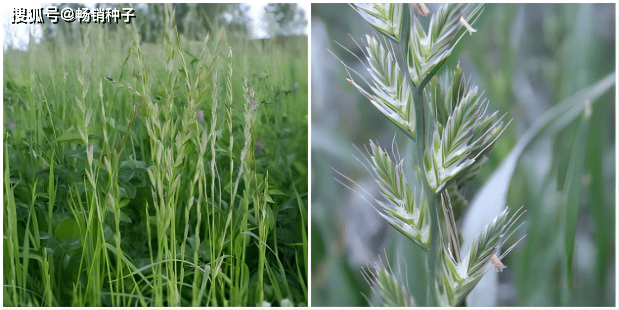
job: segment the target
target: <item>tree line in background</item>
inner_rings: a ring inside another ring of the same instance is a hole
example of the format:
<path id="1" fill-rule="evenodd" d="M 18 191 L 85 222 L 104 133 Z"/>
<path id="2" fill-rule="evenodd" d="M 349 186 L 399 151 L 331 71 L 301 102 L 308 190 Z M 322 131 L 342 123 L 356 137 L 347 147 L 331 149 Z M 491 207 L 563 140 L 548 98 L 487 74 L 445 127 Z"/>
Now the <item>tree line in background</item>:
<path id="1" fill-rule="evenodd" d="M 207 33 L 223 27 L 239 36 L 251 36 L 255 35 L 250 14 L 250 6 L 245 4 L 176 3 L 174 5 L 176 26 L 180 34 L 191 40 L 202 40 Z M 307 23 L 306 13 L 295 3 L 276 3 L 264 6 L 261 18 L 266 22 L 267 34 L 271 37 L 303 34 Z M 142 42 L 156 43 L 161 37 L 162 25 L 158 20 L 162 14 L 163 6 L 155 3 L 129 4 L 101 4 L 95 4 L 95 7 L 123 7 L 130 6 L 134 8 L 136 17 L 134 20 L 137 24 Z M 48 22 L 41 25 L 42 29 L 43 39 L 54 41 L 60 32 L 66 38 L 62 41 L 72 43 L 85 29 L 77 23 L 61 22 L 54 24 Z M 59 7 L 68 7 L 74 10 L 87 6 L 79 3 L 68 3 L 66 4 L 54 4 Z M 116 25 L 106 24 L 101 27 L 108 27 L 110 31 L 118 31 Z"/>

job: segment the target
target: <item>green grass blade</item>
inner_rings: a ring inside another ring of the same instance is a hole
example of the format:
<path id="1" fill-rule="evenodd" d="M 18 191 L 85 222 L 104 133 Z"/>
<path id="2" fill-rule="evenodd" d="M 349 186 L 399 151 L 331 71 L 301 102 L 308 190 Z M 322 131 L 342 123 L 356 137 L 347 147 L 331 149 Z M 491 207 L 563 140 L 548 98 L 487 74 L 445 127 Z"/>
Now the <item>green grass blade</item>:
<path id="1" fill-rule="evenodd" d="M 583 110 L 587 101 L 594 102 L 615 85 L 615 74 L 612 73 L 590 86 L 565 99 L 545 112 L 520 139 L 509 155 L 490 177 L 476 195 L 469 206 L 469 210 L 465 215 L 462 223 L 462 233 L 465 240 L 471 240 L 476 236 L 479 230 L 477 223 L 489 222 L 495 215 L 500 213 L 502 206 L 506 206 L 506 197 L 512 176 L 519 159 L 526 147 L 547 128 L 552 132 L 561 129 L 575 119 Z M 483 286 L 478 285 L 476 289 L 483 290 Z"/>
<path id="2" fill-rule="evenodd" d="M 565 261 L 562 269 L 564 273 L 565 281 L 562 281 L 562 301 L 564 306 L 570 305 L 574 280 L 573 275 L 572 266 L 577 225 L 579 201 L 582 181 L 581 177 L 584 165 L 587 145 L 586 140 L 589 132 L 590 124 L 590 111 L 591 107 L 586 107 L 585 113 L 579 123 L 570 154 L 565 186 L 563 190 L 565 205 L 564 221 Z"/>

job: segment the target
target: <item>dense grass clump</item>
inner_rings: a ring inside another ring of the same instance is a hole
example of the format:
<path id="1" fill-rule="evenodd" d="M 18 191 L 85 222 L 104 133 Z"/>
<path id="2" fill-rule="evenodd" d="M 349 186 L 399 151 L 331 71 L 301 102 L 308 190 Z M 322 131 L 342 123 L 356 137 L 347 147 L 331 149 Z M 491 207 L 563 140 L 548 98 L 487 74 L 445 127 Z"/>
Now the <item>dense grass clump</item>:
<path id="1" fill-rule="evenodd" d="M 212 32 L 201 42 L 190 41 L 177 31 L 171 6 L 165 6 L 160 21 L 164 24 L 159 43 L 141 44 L 134 25 L 114 25 L 114 31 L 96 24 L 81 25 L 68 41 L 61 30 L 55 37 L 38 44 L 31 43 L 27 51 L 9 50 L 4 53 L 4 113 L 3 306 L 202 306 L 307 305 L 307 37 L 298 37 L 260 42 L 222 31 Z"/>

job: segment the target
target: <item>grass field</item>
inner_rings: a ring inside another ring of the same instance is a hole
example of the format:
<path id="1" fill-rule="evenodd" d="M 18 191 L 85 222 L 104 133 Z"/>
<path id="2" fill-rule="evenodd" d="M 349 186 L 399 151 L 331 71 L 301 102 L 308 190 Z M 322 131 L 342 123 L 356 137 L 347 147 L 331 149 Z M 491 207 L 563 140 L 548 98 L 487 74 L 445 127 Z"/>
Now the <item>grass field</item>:
<path id="1" fill-rule="evenodd" d="M 171 7 L 166 5 L 159 20 L 164 26 L 158 43 L 141 44 L 135 25 L 81 25 L 70 36 L 62 31 L 38 44 L 31 43 L 27 51 L 10 50 L 4 51 L 3 272 L 3 306 L 204 306 L 307 305 L 308 254 L 307 225 L 307 36 L 281 40 L 255 41 L 224 30 L 211 32 L 202 42 L 189 41 L 177 33 Z"/>

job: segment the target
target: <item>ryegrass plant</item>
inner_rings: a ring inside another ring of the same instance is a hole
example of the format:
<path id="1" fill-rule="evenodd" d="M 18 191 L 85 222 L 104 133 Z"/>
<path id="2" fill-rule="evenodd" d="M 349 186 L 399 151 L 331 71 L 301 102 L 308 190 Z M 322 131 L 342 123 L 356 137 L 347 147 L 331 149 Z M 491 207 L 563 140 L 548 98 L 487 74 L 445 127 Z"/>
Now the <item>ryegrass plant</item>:
<path id="1" fill-rule="evenodd" d="M 81 25 L 78 39 L 69 45 L 62 31 L 53 39 L 30 45 L 28 51 L 7 50 L 4 55 L 4 106 L 5 116 L 4 145 L 4 267 L 3 290 L 5 306 L 206 306 L 307 305 L 307 87 L 307 63 L 305 38 L 291 38 L 286 46 L 242 38 L 233 40 L 225 30 L 208 34 L 202 42 L 190 42 L 176 29 L 172 5 L 164 5 L 160 19 L 164 23 L 160 44 L 141 44 L 135 25 L 119 26 L 112 31 L 95 24 Z"/>
<path id="2" fill-rule="evenodd" d="M 459 4 L 446 4 L 429 17 L 427 32 L 421 21 L 428 9 L 423 6 L 415 7 L 415 15 L 407 4 L 369 4 L 352 6 L 379 32 L 378 36 L 367 36 L 366 56 L 373 83 L 366 82 L 374 93 L 366 91 L 354 81 L 352 75 L 348 80 L 389 119 L 405 132 L 415 145 L 415 153 L 401 158 L 396 146 L 392 148 L 393 160 L 386 150 L 370 141 L 371 150 L 367 168 L 374 176 L 385 200 L 366 198 L 379 204 L 377 211 L 393 226 L 425 250 L 426 266 L 430 275 L 427 285 L 427 305 L 450 306 L 461 305 L 467 295 L 494 263 L 500 271 L 504 266 L 500 261 L 502 247 L 519 226 L 513 226 L 523 213 L 522 209 L 510 215 L 506 207 L 480 234 L 474 241 L 461 240 L 453 209 L 464 209 L 466 202 L 459 190 L 477 174 L 503 129 L 502 117 L 487 111 L 488 104 L 483 94 L 471 82 L 466 80 L 460 65 L 439 78 L 438 73 L 449 57 L 457 43 L 467 31 L 471 34 L 476 31 L 471 25 L 483 10 L 481 5 Z M 368 272 L 368 279 L 386 306 L 408 306 L 414 303 L 412 296 L 387 269 L 376 267 Z M 416 182 L 407 182 L 403 165 L 404 160 L 413 160 L 417 177 Z M 399 61 L 394 44 L 399 44 L 402 57 Z M 345 177 L 348 182 L 355 182 Z"/>
<path id="3" fill-rule="evenodd" d="M 489 270 L 466 297 L 466 305 L 477 307 L 506 306 L 606 306 L 615 304 L 615 225 L 615 178 L 614 89 L 616 74 L 613 67 L 605 64 L 614 62 L 615 40 L 612 34 L 615 4 L 485 4 L 483 13 L 472 26 L 479 30 L 471 35 L 466 32 L 438 74 L 438 81 L 460 63 L 467 79 L 480 86 L 479 92 L 489 99 L 488 116 L 497 110 L 499 117 L 507 112 L 502 125 L 505 129 L 495 144 L 477 176 L 461 188 L 454 187 L 452 178 L 447 184 L 461 242 L 461 259 L 466 259 L 469 244 L 508 204 L 513 213 L 521 206 L 526 207 L 526 236 L 506 257 L 496 256 L 506 268 L 500 273 L 488 263 Z M 411 190 L 415 184 L 416 149 L 413 143 L 360 93 L 343 80 L 344 67 L 335 68 L 336 58 L 323 61 L 314 61 L 313 83 L 321 90 L 313 97 L 312 120 L 313 196 L 312 281 L 312 304 L 326 306 L 361 306 L 382 304 L 362 278 L 362 265 L 372 266 L 384 250 L 399 282 L 409 289 L 418 306 L 426 305 L 427 278 L 432 275 L 424 262 L 425 251 L 388 224 L 359 194 L 365 194 L 378 210 L 383 209 L 374 199 L 384 200 L 379 184 L 373 180 L 373 168 L 366 174 L 354 160 L 352 140 L 363 149 L 364 139 L 371 156 L 368 138 L 386 150 L 396 164 L 403 157 L 403 170 Z M 312 32 L 313 47 L 331 45 L 334 37 L 353 54 L 335 48 L 335 54 L 372 84 L 374 78 L 359 65 L 358 56 L 371 69 L 364 56 L 367 34 L 374 34 L 371 25 L 363 21 L 357 11 L 345 5 L 313 5 L 313 20 L 321 21 Z M 338 184 L 330 165 L 362 186 L 354 186 L 360 193 L 351 192 Z M 324 59 L 328 48 L 313 48 L 313 58 Z M 398 66 L 404 68 L 399 46 L 393 43 L 393 48 Z M 347 37 L 347 32 L 363 41 L 361 50 Z M 371 95 L 379 96 L 358 77 L 353 77 Z M 505 245 L 510 245 L 525 232 L 520 229 Z M 421 24 L 428 29 L 430 17 L 419 16 Z M 396 131 L 400 154 L 391 144 Z M 427 4 L 432 13 L 437 12 L 441 4 Z M 435 203 L 443 217 L 440 197 Z M 432 233 L 433 244 L 439 236 Z M 425 100 L 426 109 L 433 101 Z"/>

